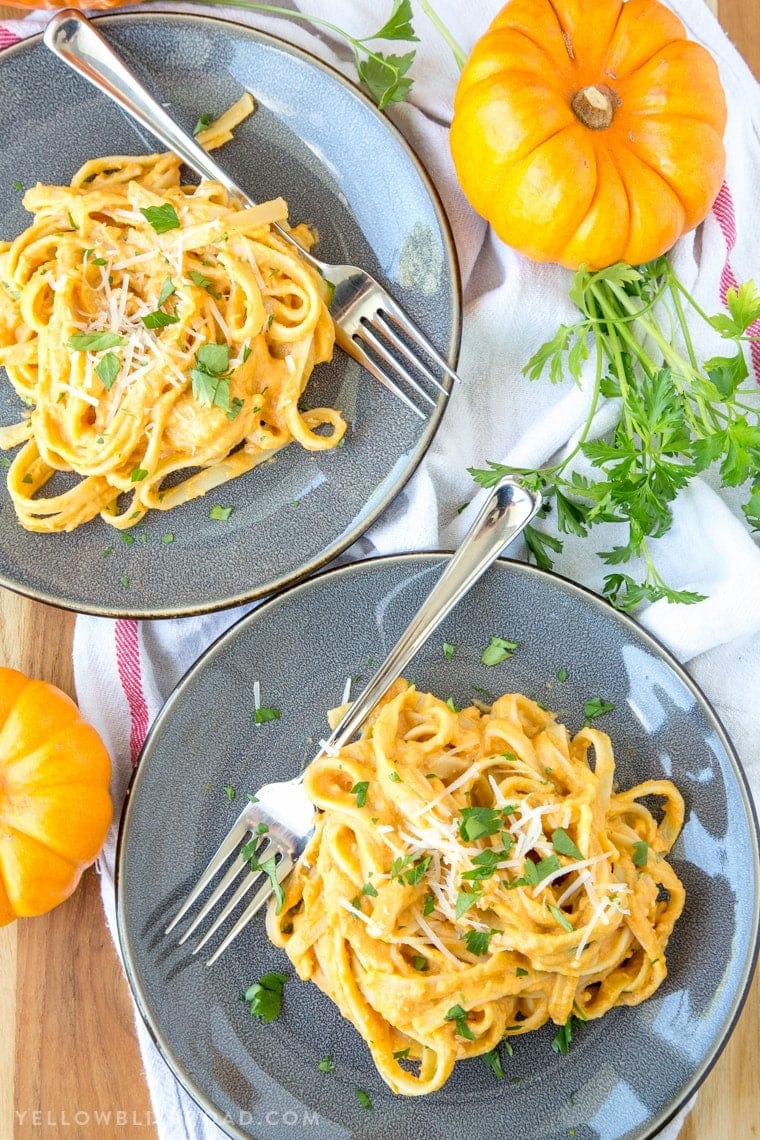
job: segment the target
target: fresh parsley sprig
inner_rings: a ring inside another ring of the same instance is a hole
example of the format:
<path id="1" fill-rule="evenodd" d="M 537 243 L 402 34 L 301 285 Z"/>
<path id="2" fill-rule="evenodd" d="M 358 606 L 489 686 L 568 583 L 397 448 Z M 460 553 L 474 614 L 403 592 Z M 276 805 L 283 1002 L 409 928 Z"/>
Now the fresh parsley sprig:
<path id="1" fill-rule="evenodd" d="M 661 575 L 654 561 L 652 543 L 672 527 L 672 502 L 693 479 L 714 465 L 723 487 L 749 486 L 744 512 L 750 526 L 760 530 L 760 391 L 749 383 L 743 344 L 752 339 L 747 330 L 760 318 L 760 294 L 752 281 L 727 292 L 725 313 L 709 316 L 689 293 L 665 256 L 637 268 L 621 262 L 594 273 L 581 268 L 574 277 L 570 295 L 581 315 L 576 323 L 564 326 L 534 354 L 523 371 L 531 380 L 547 374 L 554 383 L 570 376 L 580 383 L 585 362 L 590 358 L 596 364 L 588 415 L 572 450 L 557 462 L 535 470 L 510 467 L 490 461 L 485 469 L 469 469 L 477 483 L 487 488 L 507 473 L 517 474 L 530 486 L 540 489 L 546 503 L 554 508 L 557 532 L 585 537 L 596 526 L 608 523 L 625 525 L 625 541 L 598 554 L 606 565 L 616 568 L 604 578 L 604 593 L 619 609 L 632 610 L 644 600 L 693 603 L 703 599 L 696 592 L 671 588 Z M 690 324 L 696 317 L 733 344 L 729 354 L 698 360 Z M 537 565 L 549 569 L 562 549 L 562 540 L 534 525 L 526 529 L 526 543 Z M 604 400 L 614 401 L 618 410 L 613 427 L 603 438 L 593 438 L 595 415 Z M 638 564 L 638 577 L 619 569 L 629 563 Z M 592 473 L 578 470 L 578 460 L 585 460 Z"/>
<path id="2" fill-rule="evenodd" d="M 411 91 L 413 80 L 409 72 L 415 57 L 415 49 L 400 55 L 384 52 L 374 46 L 376 41 L 419 42 L 413 26 L 412 0 L 393 0 L 391 14 L 378 30 L 365 37 L 357 37 L 326 19 L 303 12 L 270 4 L 256 3 L 251 0 L 210 0 L 211 3 L 220 3 L 227 7 L 237 7 L 303 21 L 333 32 L 347 43 L 353 52 L 357 73 L 362 84 L 381 109 L 406 99 Z M 455 44 L 433 12 L 428 3 L 423 2 L 422 7 L 454 50 Z"/>

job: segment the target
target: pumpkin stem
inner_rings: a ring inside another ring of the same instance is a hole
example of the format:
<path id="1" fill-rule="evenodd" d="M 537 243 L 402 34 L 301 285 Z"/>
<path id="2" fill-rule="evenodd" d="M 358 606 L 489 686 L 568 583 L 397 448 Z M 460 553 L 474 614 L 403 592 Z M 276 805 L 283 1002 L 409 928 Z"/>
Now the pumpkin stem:
<path id="1" fill-rule="evenodd" d="M 577 91 L 571 102 L 571 107 L 575 115 L 583 125 L 592 130 L 601 130 L 609 127 L 613 119 L 616 107 L 620 105 L 620 100 L 610 88 L 605 85 L 589 85 Z"/>

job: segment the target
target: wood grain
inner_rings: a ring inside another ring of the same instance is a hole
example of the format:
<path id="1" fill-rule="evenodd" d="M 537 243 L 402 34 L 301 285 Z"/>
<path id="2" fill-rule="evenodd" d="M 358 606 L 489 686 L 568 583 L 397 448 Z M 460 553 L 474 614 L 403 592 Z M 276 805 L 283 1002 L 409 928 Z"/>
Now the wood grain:
<path id="1" fill-rule="evenodd" d="M 0 929 L 0 1140 L 65 1137 L 69 1140 L 114 1140 L 130 1136 L 155 1140 L 156 1133 L 134 1033 L 131 1002 L 121 968 L 105 925 L 96 873 L 90 870 L 72 899 L 47 916 Z M 760 1135 L 760 1083 L 756 1062 L 760 1054 L 760 977 L 756 977 L 742 1016 L 722 1056 L 701 1089 L 695 1109 L 682 1132 L 682 1140 L 747 1140 Z M 70 650 L 74 616 L 0 589 L 0 662 L 48 680 L 73 693 Z M 760 18 L 756 0 L 707 0 L 756 74 L 760 78 Z M 0 7 L 0 19 L 20 12 Z"/>

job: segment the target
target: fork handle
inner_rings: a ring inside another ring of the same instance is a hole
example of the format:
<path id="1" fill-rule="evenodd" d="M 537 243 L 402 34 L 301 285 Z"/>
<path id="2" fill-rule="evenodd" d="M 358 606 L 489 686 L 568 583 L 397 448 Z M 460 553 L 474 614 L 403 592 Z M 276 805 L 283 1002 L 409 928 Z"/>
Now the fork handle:
<path id="1" fill-rule="evenodd" d="M 53 16 L 46 26 L 43 36 L 44 43 L 54 54 L 113 101 L 171 151 L 177 155 L 202 178 L 218 182 L 232 195 L 248 205 L 254 205 L 253 200 L 189 133 L 179 126 L 141 82 L 86 16 L 74 9 L 64 9 Z M 272 226 L 284 240 L 297 249 L 301 257 L 319 271 L 319 263 L 276 221 Z"/>
<path id="2" fill-rule="evenodd" d="M 443 620 L 488 568 L 504 548 L 518 536 L 539 510 L 542 501 L 539 493 L 531 491 L 510 477 L 504 477 L 496 484 L 483 505 L 477 517 L 430 593 L 405 631 L 364 689 L 352 704 L 322 748 L 323 754 L 342 747 L 349 742 L 365 721 L 378 701 L 390 686 L 401 674 L 413 657 Z"/>
<path id="3" fill-rule="evenodd" d="M 225 171 L 221 169 L 196 140 L 175 122 L 167 112 L 142 84 L 87 17 L 74 9 L 65 9 L 53 16 L 46 26 L 43 37 L 45 45 L 66 64 L 104 93 L 202 177 L 221 183 L 228 192 L 250 203 L 250 199 Z"/>

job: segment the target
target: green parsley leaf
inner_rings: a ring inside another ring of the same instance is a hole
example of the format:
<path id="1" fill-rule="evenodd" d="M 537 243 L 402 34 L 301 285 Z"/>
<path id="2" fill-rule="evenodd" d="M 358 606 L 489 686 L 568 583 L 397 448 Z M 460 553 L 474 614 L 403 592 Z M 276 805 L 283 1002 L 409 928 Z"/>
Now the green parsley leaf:
<path id="1" fill-rule="evenodd" d="M 366 805 L 367 793 L 369 785 L 369 781 L 362 781 L 355 784 L 350 790 L 351 794 L 356 795 L 356 805 L 359 809 Z"/>
<path id="2" fill-rule="evenodd" d="M 411 90 L 413 79 L 407 76 L 415 57 L 415 51 L 403 55 L 385 54 L 377 52 L 362 60 L 355 53 L 355 63 L 358 76 L 361 82 L 367 89 L 381 110 L 390 105 L 405 100 Z"/>
<path id="3" fill-rule="evenodd" d="M 480 838 L 496 834 L 502 826 L 504 819 L 501 809 L 492 807 L 468 807 L 461 810 L 461 822 L 459 828 L 459 834 L 462 839 L 471 842 Z"/>
<path id="4" fill-rule="evenodd" d="M 121 361 L 118 355 L 112 352 L 107 352 L 100 360 L 95 367 L 95 371 L 106 390 L 110 389 L 117 378 L 121 369 Z"/>
<path id="5" fill-rule="evenodd" d="M 255 724 L 262 724 L 271 722 L 281 718 L 280 708 L 273 707 L 261 706 L 254 711 L 253 720 Z"/>
<path id="6" fill-rule="evenodd" d="M 500 1080 L 504 1079 L 504 1072 L 501 1057 L 497 1047 L 485 1053 L 481 1054 L 481 1059 L 494 1074 Z"/>
<path id="7" fill-rule="evenodd" d="M 391 15 L 385 24 L 376 32 L 364 39 L 369 40 L 382 39 L 391 40 L 402 40 L 408 42 L 417 42 L 418 38 L 415 33 L 412 23 L 413 14 L 411 0 L 394 0 L 393 9 Z"/>
<path id="8" fill-rule="evenodd" d="M 193 135 L 197 135 L 209 127 L 212 122 L 214 117 L 211 113 L 206 112 L 201 115 L 197 121 L 193 129 Z"/>
<path id="9" fill-rule="evenodd" d="M 588 725 L 593 720 L 606 713 L 614 710 L 615 705 L 605 700 L 598 696 L 596 696 L 585 701 L 583 710 L 584 714 L 584 723 Z"/>
<path id="10" fill-rule="evenodd" d="M 67 341 L 67 346 L 74 351 L 89 351 L 96 352 L 127 344 L 127 338 L 118 334 L 104 331 L 86 334 L 82 333 L 71 335 Z"/>
<path id="11" fill-rule="evenodd" d="M 645 841 L 637 841 L 632 846 L 632 860 L 634 865 L 638 867 L 643 867 L 647 865 L 649 853 L 649 844 Z"/>
<path id="12" fill-rule="evenodd" d="M 483 652 L 481 656 L 481 662 L 485 665 L 491 667 L 511 658 L 519 647 L 519 643 L 513 642 L 497 636 L 492 636 L 489 644 Z"/>
<path id="13" fill-rule="evenodd" d="M 470 930 L 466 932 L 464 939 L 465 944 L 469 952 L 478 956 L 483 956 L 488 952 L 490 941 L 493 935 L 500 932 L 492 929 L 489 931 L 482 931 Z"/>
<path id="14" fill-rule="evenodd" d="M 232 801 L 236 799 L 237 795 L 236 789 L 232 785 L 227 785 L 224 789 L 225 794 L 228 800 Z"/>
<path id="15" fill-rule="evenodd" d="M 213 297 L 218 298 L 222 295 L 218 292 L 213 290 L 211 280 L 206 276 L 198 271 L 191 270 L 188 275 L 194 284 L 208 292 Z"/>
<path id="16" fill-rule="evenodd" d="M 233 507 L 223 507 L 220 505 L 214 505 L 209 512 L 209 518 L 218 521 L 225 521 L 229 519 L 233 511 Z"/>
<path id="17" fill-rule="evenodd" d="M 158 298 L 157 307 L 161 308 L 170 297 L 175 294 L 176 290 L 171 277 L 167 276 L 164 281 Z"/>
<path id="18" fill-rule="evenodd" d="M 482 896 L 482 891 L 477 891 L 473 892 L 462 890 L 457 895 L 455 906 L 455 917 L 457 921 L 463 916 L 466 911 L 476 903 Z"/>
<path id="19" fill-rule="evenodd" d="M 158 235 L 180 227 L 180 221 L 173 206 L 169 203 L 165 203 L 159 206 L 152 206 L 139 209 L 140 211 Z"/>
<path id="20" fill-rule="evenodd" d="M 464 1010 L 462 1006 L 458 1004 L 448 1010 L 445 1016 L 445 1020 L 455 1022 L 455 1030 L 456 1034 L 469 1040 L 475 1040 L 475 1035 L 467 1024 L 468 1012 Z"/>
<path id="21" fill-rule="evenodd" d="M 152 330 L 163 328 L 179 322 L 179 315 L 171 314 L 159 309 L 140 317 L 145 327 Z"/>
<path id="22" fill-rule="evenodd" d="M 454 656 L 456 651 L 456 647 L 448 642 L 443 642 L 442 649 L 444 658 L 447 660 L 451 660 Z"/>
<path id="23" fill-rule="evenodd" d="M 320 1061 L 317 1066 L 317 1071 L 325 1073 L 332 1073 L 336 1067 L 331 1055 L 328 1055 Z"/>
<path id="24" fill-rule="evenodd" d="M 248 987 L 244 995 L 244 999 L 248 1005 L 250 1013 L 266 1024 L 271 1022 L 279 1017 L 281 1012 L 284 986 L 287 979 L 285 974 L 272 972 L 265 975 L 257 982 Z"/>
<path id="25" fill-rule="evenodd" d="M 552 1049 L 557 1053 L 565 1055 L 569 1052 L 574 1033 L 581 1023 L 577 1016 L 571 1015 L 565 1024 L 559 1028 L 551 1044 Z"/>
<path id="26" fill-rule="evenodd" d="M 284 900 L 284 891 L 278 877 L 277 869 L 278 863 L 274 855 L 262 861 L 259 860 L 256 854 L 256 848 L 259 842 L 258 836 L 241 848 L 241 857 L 248 861 L 252 871 L 259 871 L 264 873 L 270 880 L 276 902 L 276 914 L 281 911 Z"/>
<path id="27" fill-rule="evenodd" d="M 435 897 L 431 890 L 426 896 L 423 905 L 422 912 L 424 916 L 427 916 L 433 912 L 435 908 Z"/>
<path id="28" fill-rule="evenodd" d="M 571 933 L 574 929 L 572 924 L 564 913 L 554 904 L 549 903 L 548 906 L 549 911 L 558 923 L 565 930 Z"/>
<path id="29" fill-rule="evenodd" d="M 130 472 L 130 479 L 132 483 L 141 482 L 147 477 L 148 473 L 147 469 L 135 468 Z"/>
<path id="30" fill-rule="evenodd" d="M 556 828 L 552 834 L 552 843 L 555 851 L 576 860 L 582 860 L 584 857 L 575 843 L 566 831 L 562 828 Z"/>
<path id="31" fill-rule="evenodd" d="M 372 1110 L 372 1103 L 368 1094 L 360 1088 L 356 1088 L 356 1094 L 358 1101 L 362 1108 L 368 1110 Z"/>

